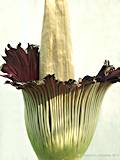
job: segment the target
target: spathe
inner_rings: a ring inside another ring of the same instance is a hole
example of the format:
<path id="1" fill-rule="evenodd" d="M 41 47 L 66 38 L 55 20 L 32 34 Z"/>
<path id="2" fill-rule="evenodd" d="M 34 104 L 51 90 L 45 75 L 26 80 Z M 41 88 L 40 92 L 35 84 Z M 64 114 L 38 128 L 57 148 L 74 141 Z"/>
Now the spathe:
<path id="1" fill-rule="evenodd" d="M 109 61 L 105 61 L 105 62 L 101 69 L 96 76 L 92 77 L 87 75 L 82 80 L 81 78 L 78 82 L 71 79 L 67 81 L 62 81 L 56 80 L 55 75 L 48 75 L 41 80 L 37 80 L 38 71 L 35 71 L 36 75 L 30 79 L 30 74 L 26 74 L 26 70 L 22 70 L 22 74 L 27 76 L 28 81 L 24 81 L 24 76 L 20 78 L 20 81 L 16 81 L 19 79 L 19 73 L 18 77 L 14 77 L 14 72 L 14 70 L 10 70 L 11 59 L 15 54 L 15 58 L 18 58 L 23 67 L 28 67 L 32 64 L 35 59 L 34 57 L 29 61 L 24 60 L 21 62 L 22 58 L 28 56 L 32 51 L 33 53 L 32 55 L 36 57 L 36 53 L 39 54 L 37 49 L 33 50 L 33 44 L 29 49 L 29 53 L 26 53 L 22 48 L 23 56 L 19 51 L 21 50 L 20 46 L 15 49 L 11 48 L 8 50 L 6 58 L 6 62 L 10 65 L 4 64 L 1 71 L 7 72 L 7 77 L 13 81 L 5 81 L 14 86 L 18 89 L 22 89 L 25 105 L 25 121 L 28 134 L 30 140 L 34 150 L 39 158 L 37 159 L 49 160 L 54 159 L 63 160 L 72 159 L 72 160 L 81 158 L 88 147 L 94 134 L 99 113 L 101 104 L 105 93 L 109 87 L 113 83 L 120 81 L 120 68 L 116 69 L 111 65 Z M 19 70 L 19 65 L 18 67 L 13 63 L 12 65 L 13 69 Z M 32 72 L 32 66 L 30 72 L 27 68 L 28 73 Z M 8 66 L 8 70 L 5 70 L 6 65 Z"/>

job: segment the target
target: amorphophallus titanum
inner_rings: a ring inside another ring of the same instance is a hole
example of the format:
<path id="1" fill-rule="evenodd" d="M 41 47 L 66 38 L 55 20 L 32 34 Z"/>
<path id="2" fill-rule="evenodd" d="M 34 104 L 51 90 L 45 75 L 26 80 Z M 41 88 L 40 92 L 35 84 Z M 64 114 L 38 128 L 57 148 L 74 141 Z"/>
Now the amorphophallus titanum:
<path id="1" fill-rule="evenodd" d="M 1 70 L 6 74 L 2 75 L 12 80 L 5 82 L 11 84 L 17 88 L 22 90 L 25 103 L 25 121 L 28 134 L 30 140 L 35 152 L 36 152 L 38 159 L 49 160 L 67 160 L 80 159 L 86 150 L 93 136 L 97 121 L 102 100 L 106 91 L 110 85 L 120 80 L 120 68 L 116 69 L 107 61 L 106 61 L 97 75 L 93 77 L 89 76 L 85 76 L 82 80 L 75 81 L 73 69 L 71 62 L 71 45 L 68 19 L 67 4 L 66 0 L 45 0 L 45 12 L 43 26 L 40 54 L 38 46 L 31 45 L 25 50 L 21 48 L 21 44 L 18 44 L 17 48 L 13 48 L 9 45 L 5 52 L 7 57 L 3 57 L 6 62 Z"/>

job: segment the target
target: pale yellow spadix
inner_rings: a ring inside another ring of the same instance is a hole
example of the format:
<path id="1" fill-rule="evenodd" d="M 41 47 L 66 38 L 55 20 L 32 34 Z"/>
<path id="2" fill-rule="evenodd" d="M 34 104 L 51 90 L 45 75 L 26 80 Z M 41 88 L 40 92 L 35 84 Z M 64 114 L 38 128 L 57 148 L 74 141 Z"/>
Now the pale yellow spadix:
<path id="1" fill-rule="evenodd" d="M 44 13 L 43 26 L 41 44 L 40 63 L 40 75 L 39 77 L 40 79 L 44 77 L 48 74 L 55 74 L 56 78 L 60 80 L 67 80 L 71 78 L 73 79 L 74 77 L 73 67 L 71 63 L 71 58 L 72 48 L 70 35 L 68 9 L 68 7 L 67 0 L 45 0 L 45 9 Z"/>

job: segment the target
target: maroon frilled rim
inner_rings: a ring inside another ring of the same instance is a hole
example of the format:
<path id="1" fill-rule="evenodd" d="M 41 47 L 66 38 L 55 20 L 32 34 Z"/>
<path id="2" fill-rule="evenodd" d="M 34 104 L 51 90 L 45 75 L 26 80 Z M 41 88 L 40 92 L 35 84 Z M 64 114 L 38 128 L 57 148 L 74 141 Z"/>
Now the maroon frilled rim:
<path id="1" fill-rule="evenodd" d="M 9 44 L 7 45 L 8 49 L 5 49 L 5 54 L 7 55 L 2 57 L 5 61 L 4 65 L 3 63 L 1 71 L 5 74 L 0 75 L 6 78 L 8 78 L 14 82 L 26 82 L 32 80 L 38 80 L 39 78 L 39 50 L 38 46 L 28 44 L 28 46 L 25 51 L 21 46 L 21 43 L 19 43 L 16 48 L 11 47 L 11 45 Z"/>
<path id="2" fill-rule="evenodd" d="M 120 82 L 120 77 L 118 77 L 118 72 L 120 75 L 120 68 L 119 71 L 117 70 L 114 71 L 114 73 L 110 73 L 112 74 L 107 77 L 103 77 L 105 78 L 98 76 L 92 77 L 90 76 L 86 76 L 82 79 L 80 79 L 77 81 L 73 79 L 69 79 L 68 81 L 60 81 L 56 79 L 54 74 L 52 75 L 48 75 L 41 80 L 35 81 L 19 82 L 13 81 L 9 81 L 9 80 L 4 83 L 6 84 L 10 84 L 18 89 L 23 89 L 28 87 L 29 88 L 39 85 L 39 86 L 41 85 L 45 85 L 50 83 L 54 85 L 52 86 L 56 85 L 60 86 L 61 85 L 66 87 L 64 88 L 70 89 L 70 90 L 77 87 L 78 88 L 82 87 L 83 86 L 87 86 L 91 84 L 93 84 L 99 82 L 102 84 L 105 83 L 113 84 L 112 83 Z"/>
<path id="3" fill-rule="evenodd" d="M 8 49 L 5 49 L 5 54 L 7 55 L 2 58 L 7 62 L 2 65 L 2 69 L 1 70 L 4 74 L 0 75 L 6 78 L 11 79 L 5 82 L 8 83 L 14 86 L 19 89 L 21 89 L 27 86 L 30 86 L 28 87 L 35 85 L 49 83 L 48 81 L 50 80 L 54 82 L 53 83 L 66 85 L 68 87 L 78 86 L 79 87 L 85 85 L 91 84 L 96 82 L 107 83 L 105 82 L 112 83 L 120 82 L 120 67 L 116 69 L 115 68 L 112 64 L 111 66 L 110 63 L 108 60 L 106 60 L 100 70 L 96 76 L 88 76 L 90 75 L 85 76 L 82 80 L 81 78 L 77 81 L 73 79 L 69 79 L 68 81 L 62 81 L 56 80 L 55 75 L 47 75 L 41 80 L 39 80 L 39 47 L 35 45 L 32 45 L 28 44 L 28 46 L 25 51 L 21 46 L 21 43 L 19 43 L 16 48 L 11 47 L 11 45 L 9 44 L 7 45 Z"/>

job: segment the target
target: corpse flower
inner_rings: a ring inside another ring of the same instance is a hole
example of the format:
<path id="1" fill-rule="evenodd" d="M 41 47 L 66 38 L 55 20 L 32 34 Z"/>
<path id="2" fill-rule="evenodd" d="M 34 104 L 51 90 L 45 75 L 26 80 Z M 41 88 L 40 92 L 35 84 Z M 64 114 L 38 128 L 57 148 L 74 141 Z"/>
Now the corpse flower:
<path id="1" fill-rule="evenodd" d="M 106 60 L 97 75 L 93 77 L 88 75 L 78 81 L 74 80 L 74 76 L 73 67 L 71 63 L 71 43 L 69 31 L 67 4 L 66 0 L 45 0 L 45 11 L 43 25 L 41 46 L 40 51 L 38 46 L 28 44 L 26 51 L 22 48 L 20 42 L 16 48 L 14 48 L 9 44 L 7 49 L 5 49 L 6 56 L 2 58 L 7 62 L 1 66 L 1 71 L 5 74 L 1 75 L 8 78 L 6 82 L 14 86 L 18 89 L 21 89 L 23 94 L 25 105 L 25 122 L 28 135 L 34 150 L 39 160 L 74 160 L 81 159 L 89 145 L 94 134 L 99 114 L 101 104 L 106 91 L 112 84 L 120 81 L 120 68 L 115 69 L 108 60 Z"/>

